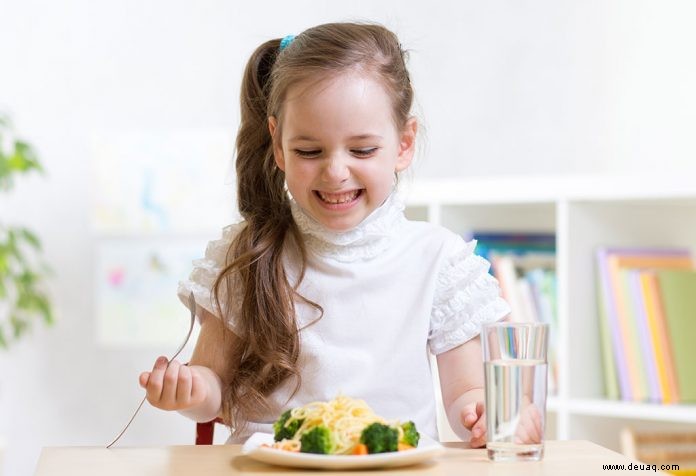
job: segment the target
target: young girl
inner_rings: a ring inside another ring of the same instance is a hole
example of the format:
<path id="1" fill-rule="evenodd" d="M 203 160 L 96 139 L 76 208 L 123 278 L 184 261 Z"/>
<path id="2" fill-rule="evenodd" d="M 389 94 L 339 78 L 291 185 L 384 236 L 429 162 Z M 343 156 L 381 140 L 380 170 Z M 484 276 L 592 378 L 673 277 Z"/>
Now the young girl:
<path id="1" fill-rule="evenodd" d="M 189 280 L 180 284 L 179 294 L 185 304 L 190 291 L 195 294 L 201 331 L 189 366 L 160 357 L 152 370 L 139 376 L 151 404 L 164 410 L 176 410 L 199 422 L 221 416 L 233 430 L 231 442 L 242 442 L 254 431 L 272 432 L 271 425 L 283 411 L 317 400 L 331 400 L 339 393 L 364 400 L 380 415 L 388 419 L 413 420 L 419 430 L 437 439 L 435 400 L 428 354 L 436 355 L 445 409 L 454 432 L 478 448 L 486 443 L 483 413 L 483 370 L 479 334 L 482 324 L 501 319 L 509 313 L 486 261 L 474 254 L 475 241 L 467 243 L 459 236 L 437 225 L 406 220 L 396 187 L 397 174 L 408 168 L 414 156 L 417 122 L 410 114 L 413 94 L 404 53 L 394 33 L 375 24 L 333 23 L 310 28 L 297 36 L 265 42 L 253 54 L 246 67 L 241 95 L 241 122 L 236 143 L 239 208 L 244 221 L 225 228 L 221 239 L 210 242 L 204 259 L 197 261 Z"/>

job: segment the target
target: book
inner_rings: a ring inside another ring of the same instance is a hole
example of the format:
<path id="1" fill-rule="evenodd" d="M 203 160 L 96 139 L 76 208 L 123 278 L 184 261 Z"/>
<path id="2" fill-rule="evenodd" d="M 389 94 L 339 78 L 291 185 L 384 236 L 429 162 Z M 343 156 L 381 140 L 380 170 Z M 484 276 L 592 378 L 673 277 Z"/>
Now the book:
<path id="1" fill-rule="evenodd" d="M 681 402 L 696 403 L 696 346 L 693 341 L 696 336 L 696 270 L 661 270 L 656 272 L 663 303 L 665 316 L 673 353 L 680 397 Z"/>
<path id="2" fill-rule="evenodd" d="M 609 256 L 610 284 L 615 299 L 616 315 L 618 320 L 623 348 L 627 364 L 626 370 L 630 387 L 630 400 L 639 401 L 648 401 L 647 383 L 645 373 L 646 363 L 640 351 L 639 339 L 637 326 L 634 318 L 631 314 L 629 292 L 622 268 L 622 256 Z"/>
<path id="3" fill-rule="evenodd" d="M 557 352 L 558 326 L 556 300 L 556 275 L 555 270 L 537 268 L 529 271 L 525 274 L 525 279 L 528 283 L 537 313 L 538 320 L 549 325 L 549 337 L 548 360 L 549 365 L 548 384 L 548 391 L 552 394 L 556 393 L 558 388 L 558 357 Z"/>
<path id="4" fill-rule="evenodd" d="M 596 250 L 598 270 L 600 330 L 604 356 L 613 355 L 613 370 L 606 357 L 605 386 L 610 392 L 613 385 L 617 385 L 619 398 L 623 400 L 636 401 L 648 401 L 649 397 L 644 353 L 641 353 L 639 334 L 636 322 L 629 316 L 629 298 L 620 276 L 621 270 L 627 268 L 649 269 L 656 268 L 678 268 L 687 269 L 693 267 L 688 249 L 622 248 L 601 247 Z M 615 378 L 615 383 L 609 380 Z"/>
<path id="5" fill-rule="evenodd" d="M 525 322 L 526 318 L 523 313 L 522 303 L 519 294 L 517 284 L 517 276 L 512 256 L 492 254 L 490 255 L 491 269 L 494 275 L 498 281 L 503 299 L 510 305 L 511 311 L 509 319 L 513 322 Z"/>
<path id="6" fill-rule="evenodd" d="M 492 254 L 520 256 L 535 252 L 555 256 L 556 244 L 555 234 L 549 233 L 497 232 L 479 231 L 475 231 L 466 236 L 465 239 L 474 239 L 478 242 L 476 250 L 479 255 L 492 262 Z"/>
<path id="7" fill-rule="evenodd" d="M 629 297 L 627 311 L 629 317 L 634 323 L 637 330 L 639 352 L 644 366 L 644 373 L 647 380 L 647 398 L 650 402 L 657 403 L 663 401 L 662 389 L 659 383 L 655 351 L 644 304 L 643 292 L 640 281 L 640 276 L 641 270 L 635 269 L 626 269 L 622 271 L 622 276 L 625 281 L 626 290 Z"/>
<path id="8" fill-rule="evenodd" d="M 653 350 L 657 369 L 658 381 L 661 388 L 662 404 L 678 403 L 680 399 L 675 371 L 671 345 L 669 340 L 657 278 L 654 271 L 641 271 L 640 279 L 645 310 L 652 340 Z"/>
<path id="9" fill-rule="evenodd" d="M 615 356 L 612 330 L 609 325 L 609 318 L 608 314 L 611 300 L 608 279 L 603 269 L 605 265 L 603 261 L 604 257 L 598 252 L 598 275 L 596 292 L 598 297 L 598 311 L 600 338 L 601 356 L 603 361 L 605 396 L 609 399 L 613 399 L 617 400 L 621 398 L 621 393 L 619 389 L 618 364 Z"/>
<path id="10" fill-rule="evenodd" d="M 555 233 L 533 232 L 507 232 L 475 231 L 470 234 L 471 238 L 483 243 L 490 243 L 498 245 L 502 243 L 516 244 L 533 245 L 548 247 L 555 250 L 556 237 Z"/>
<path id="11" fill-rule="evenodd" d="M 532 322 L 539 321 L 538 311 L 534 305 L 528 286 L 526 275 L 530 270 L 538 269 L 555 270 L 555 254 L 533 252 L 517 255 L 510 254 L 496 250 L 489 253 L 492 273 L 499 282 L 503 298 L 507 301 L 512 310 L 510 320 L 514 322 Z"/>

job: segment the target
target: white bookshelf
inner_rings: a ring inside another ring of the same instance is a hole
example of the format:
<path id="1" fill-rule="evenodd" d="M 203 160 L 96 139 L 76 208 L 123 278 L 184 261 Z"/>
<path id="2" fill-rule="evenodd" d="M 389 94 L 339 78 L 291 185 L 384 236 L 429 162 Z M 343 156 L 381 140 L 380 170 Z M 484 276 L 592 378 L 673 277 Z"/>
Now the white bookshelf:
<path id="1" fill-rule="evenodd" d="M 546 434 L 549 439 L 587 439 L 619 451 L 619 431 L 627 425 L 642 430 L 671 430 L 692 429 L 696 421 L 696 405 L 667 405 L 634 403 L 605 399 L 597 310 L 594 250 L 601 245 L 626 246 L 688 246 L 696 256 L 696 181 L 687 176 L 662 176 L 657 172 L 653 177 L 509 177 L 484 179 L 416 181 L 405 185 L 408 218 L 440 224 L 460 234 L 474 230 L 555 232 L 557 240 L 558 334 L 557 350 L 559 371 L 558 392 L 548 400 Z M 454 439 L 453 434 L 440 414 L 441 439 Z"/>

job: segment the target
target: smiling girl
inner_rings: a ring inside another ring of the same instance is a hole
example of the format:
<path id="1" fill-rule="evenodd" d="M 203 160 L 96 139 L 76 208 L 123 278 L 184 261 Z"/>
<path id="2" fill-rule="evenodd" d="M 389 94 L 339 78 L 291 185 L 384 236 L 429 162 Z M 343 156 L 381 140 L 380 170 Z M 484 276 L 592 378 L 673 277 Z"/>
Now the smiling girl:
<path id="1" fill-rule="evenodd" d="M 239 209 L 244 221 L 225 228 L 220 239 L 212 241 L 188 280 L 180 284 L 181 299 L 194 292 L 202 329 L 189 366 L 162 358 L 139 378 L 151 404 L 162 409 L 177 410 L 199 422 L 221 416 L 232 429 L 231 442 L 240 442 L 256 431 L 272 432 L 271 425 L 283 411 L 317 400 L 330 400 L 340 393 L 364 400 L 386 419 L 414 420 L 419 430 L 437 439 L 435 397 L 428 353 L 436 355 L 443 399 L 452 428 L 475 447 L 486 444 L 483 404 L 483 370 L 479 336 L 482 324 L 501 319 L 509 313 L 486 261 L 474 254 L 474 244 L 440 226 L 406 220 L 396 176 L 410 166 L 414 155 L 418 123 L 411 113 L 413 92 L 402 49 L 396 35 L 378 24 L 334 23 L 315 26 L 294 37 L 270 40 L 256 49 L 246 67 L 241 95 L 241 121 L 236 144 Z"/>

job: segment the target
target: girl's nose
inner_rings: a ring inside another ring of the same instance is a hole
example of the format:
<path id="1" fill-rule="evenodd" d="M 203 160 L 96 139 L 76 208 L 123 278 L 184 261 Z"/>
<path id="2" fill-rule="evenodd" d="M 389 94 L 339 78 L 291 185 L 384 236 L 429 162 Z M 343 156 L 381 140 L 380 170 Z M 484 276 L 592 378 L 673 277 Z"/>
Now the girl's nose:
<path id="1" fill-rule="evenodd" d="M 347 180 L 350 176 L 350 170 L 346 161 L 343 157 L 337 156 L 328 157 L 322 171 L 322 179 L 329 183 L 341 183 Z"/>

